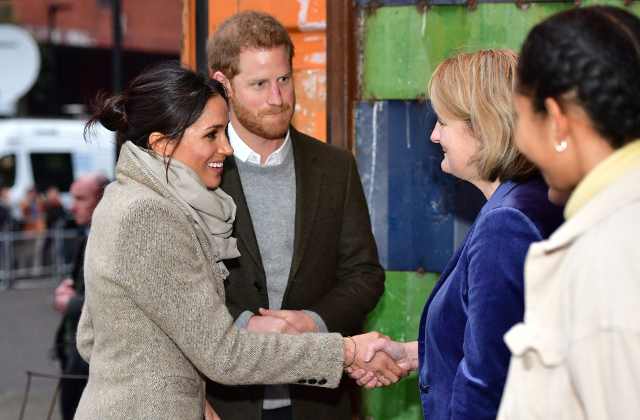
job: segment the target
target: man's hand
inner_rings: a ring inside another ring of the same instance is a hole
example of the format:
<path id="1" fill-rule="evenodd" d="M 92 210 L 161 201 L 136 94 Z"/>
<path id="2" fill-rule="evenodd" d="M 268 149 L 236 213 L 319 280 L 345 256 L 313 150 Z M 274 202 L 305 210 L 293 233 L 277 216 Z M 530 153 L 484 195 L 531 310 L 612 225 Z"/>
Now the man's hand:
<path id="1" fill-rule="evenodd" d="M 217 414 L 213 409 L 207 400 L 205 400 L 206 405 L 205 406 L 205 420 L 221 420 L 219 416 Z"/>
<path id="2" fill-rule="evenodd" d="M 396 382 L 401 378 L 408 376 L 409 372 L 396 364 L 386 353 L 382 352 L 376 353 L 374 358 L 367 362 L 364 361 L 364 355 L 366 346 L 370 343 L 378 339 L 382 339 L 389 340 L 389 338 L 376 332 L 368 333 L 352 337 L 355 342 L 355 360 L 354 357 L 354 342 L 349 338 L 344 338 L 345 348 L 345 365 L 352 363 L 347 369 L 353 372 L 361 370 L 368 372 L 358 381 L 368 389 L 372 389 L 376 386 L 386 386 Z"/>
<path id="3" fill-rule="evenodd" d="M 69 302 L 71 298 L 77 294 L 73 288 L 74 282 L 72 279 L 66 279 L 57 287 L 55 291 L 54 306 L 55 310 L 64 315 L 67 311 Z"/>
<path id="4" fill-rule="evenodd" d="M 298 335 L 302 332 L 286 320 L 272 316 L 252 316 L 249 320 L 246 329 L 250 332 L 286 333 Z"/>
<path id="5" fill-rule="evenodd" d="M 286 321 L 302 332 L 318 332 L 316 324 L 312 317 L 303 311 L 289 310 L 270 310 L 259 308 L 260 315 L 280 318 Z"/>

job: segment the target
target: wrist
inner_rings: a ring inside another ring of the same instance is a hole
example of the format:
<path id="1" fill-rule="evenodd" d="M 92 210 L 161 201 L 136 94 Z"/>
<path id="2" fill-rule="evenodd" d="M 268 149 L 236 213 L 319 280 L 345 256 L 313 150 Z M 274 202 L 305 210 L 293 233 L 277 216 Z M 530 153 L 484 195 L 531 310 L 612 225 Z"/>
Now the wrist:
<path id="1" fill-rule="evenodd" d="M 352 337 L 348 336 L 349 337 L 343 337 L 345 352 L 345 357 L 343 363 L 344 368 L 350 367 L 355 362 L 356 354 L 356 345 L 355 341 Z"/>

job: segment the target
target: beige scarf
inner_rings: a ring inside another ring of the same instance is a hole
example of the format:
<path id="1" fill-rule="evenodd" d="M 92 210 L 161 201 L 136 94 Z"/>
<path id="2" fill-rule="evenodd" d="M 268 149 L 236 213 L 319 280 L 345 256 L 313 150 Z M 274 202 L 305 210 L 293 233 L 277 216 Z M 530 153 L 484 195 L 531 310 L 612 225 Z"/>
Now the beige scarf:
<path id="1" fill-rule="evenodd" d="M 160 156 L 151 150 L 143 149 L 128 141 L 122 147 L 128 148 L 139 161 L 144 166 L 160 185 L 176 198 L 188 211 L 205 233 L 217 259 L 219 267 L 224 278 L 228 276 L 228 271 L 221 260 L 240 257 L 236 244 L 238 239 L 231 237 L 236 210 L 236 206 L 231 197 L 219 188 L 209 190 L 195 171 L 185 164 L 173 158 L 166 173 L 166 166 Z"/>

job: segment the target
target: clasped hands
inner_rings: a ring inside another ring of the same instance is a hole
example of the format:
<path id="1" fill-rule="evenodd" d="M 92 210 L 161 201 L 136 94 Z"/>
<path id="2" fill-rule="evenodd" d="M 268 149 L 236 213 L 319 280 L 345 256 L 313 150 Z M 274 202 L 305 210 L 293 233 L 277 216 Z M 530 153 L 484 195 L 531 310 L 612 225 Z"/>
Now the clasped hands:
<path id="1" fill-rule="evenodd" d="M 406 343 L 401 343 L 390 340 L 388 336 L 379 336 L 381 337 L 367 343 L 362 352 L 362 363 L 354 365 L 345 369 L 351 378 L 356 380 L 357 384 L 371 390 L 376 387 L 384 387 L 396 382 L 399 378 L 394 381 L 387 381 L 385 374 L 379 375 L 378 371 L 373 371 L 369 366 L 379 358 L 386 361 L 385 363 L 389 366 L 395 365 L 403 374 L 399 377 L 407 377 L 410 371 L 418 370 L 419 366 L 418 355 L 418 345 L 417 341 Z M 364 335 L 375 334 L 380 334 L 373 332 Z"/>
<path id="2" fill-rule="evenodd" d="M 358 384 L 368 389 L 390 385 L 407 376 L 410 370 L 418 370 L 417 342 L 409 343 L 398 343 L 390 340 L 390 338 L 377 332 L 370 333 L 344 338 L 345 350 L 344 366 L 350 365 L 344 369 Z M 293 310 L 268 310 L 259 308 L 260 316 L 252 316 L 247 325 L 247 330 L 253 332 L 268 332 L 298 334 L 308 332 L 318 332 L 317 327 L 313 319 L 306 312 Z M 355 344 L 355 358 L 354 355 L 354 342 Z"/>

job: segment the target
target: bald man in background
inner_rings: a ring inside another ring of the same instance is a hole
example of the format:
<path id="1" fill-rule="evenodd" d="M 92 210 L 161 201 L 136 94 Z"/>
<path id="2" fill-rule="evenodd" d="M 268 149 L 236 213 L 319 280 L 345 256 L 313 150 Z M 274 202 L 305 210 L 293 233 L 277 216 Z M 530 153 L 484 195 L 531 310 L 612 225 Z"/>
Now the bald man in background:
<path id="1" fill-rule="evenodd" d="M 70 190 L 73 199 L 70 209 L 74 215 L 76 225 L 82 228 L 76 240 L 71 277 L 63 281 L 55 291 L 54 308 L 64 316 L 56 334 L 56 356 L 60 362 L 62 373 L 66 375 L 79 375 L 86 376 L 89 372 L 89 366 L 80 356 L 75 345 L 75 338 L 79 320 L 84 302 L 84 275 L 83 270 L 85 249 L 94 210 L 101 199 L 105 188 L 109 184 L 109 179 L 101 173 L 92 173 L 80 177 L 72 183 Z M 63 420 L 72 420 L 86 383 L 86 379 L 61 379 L 60 403 Z"/>

